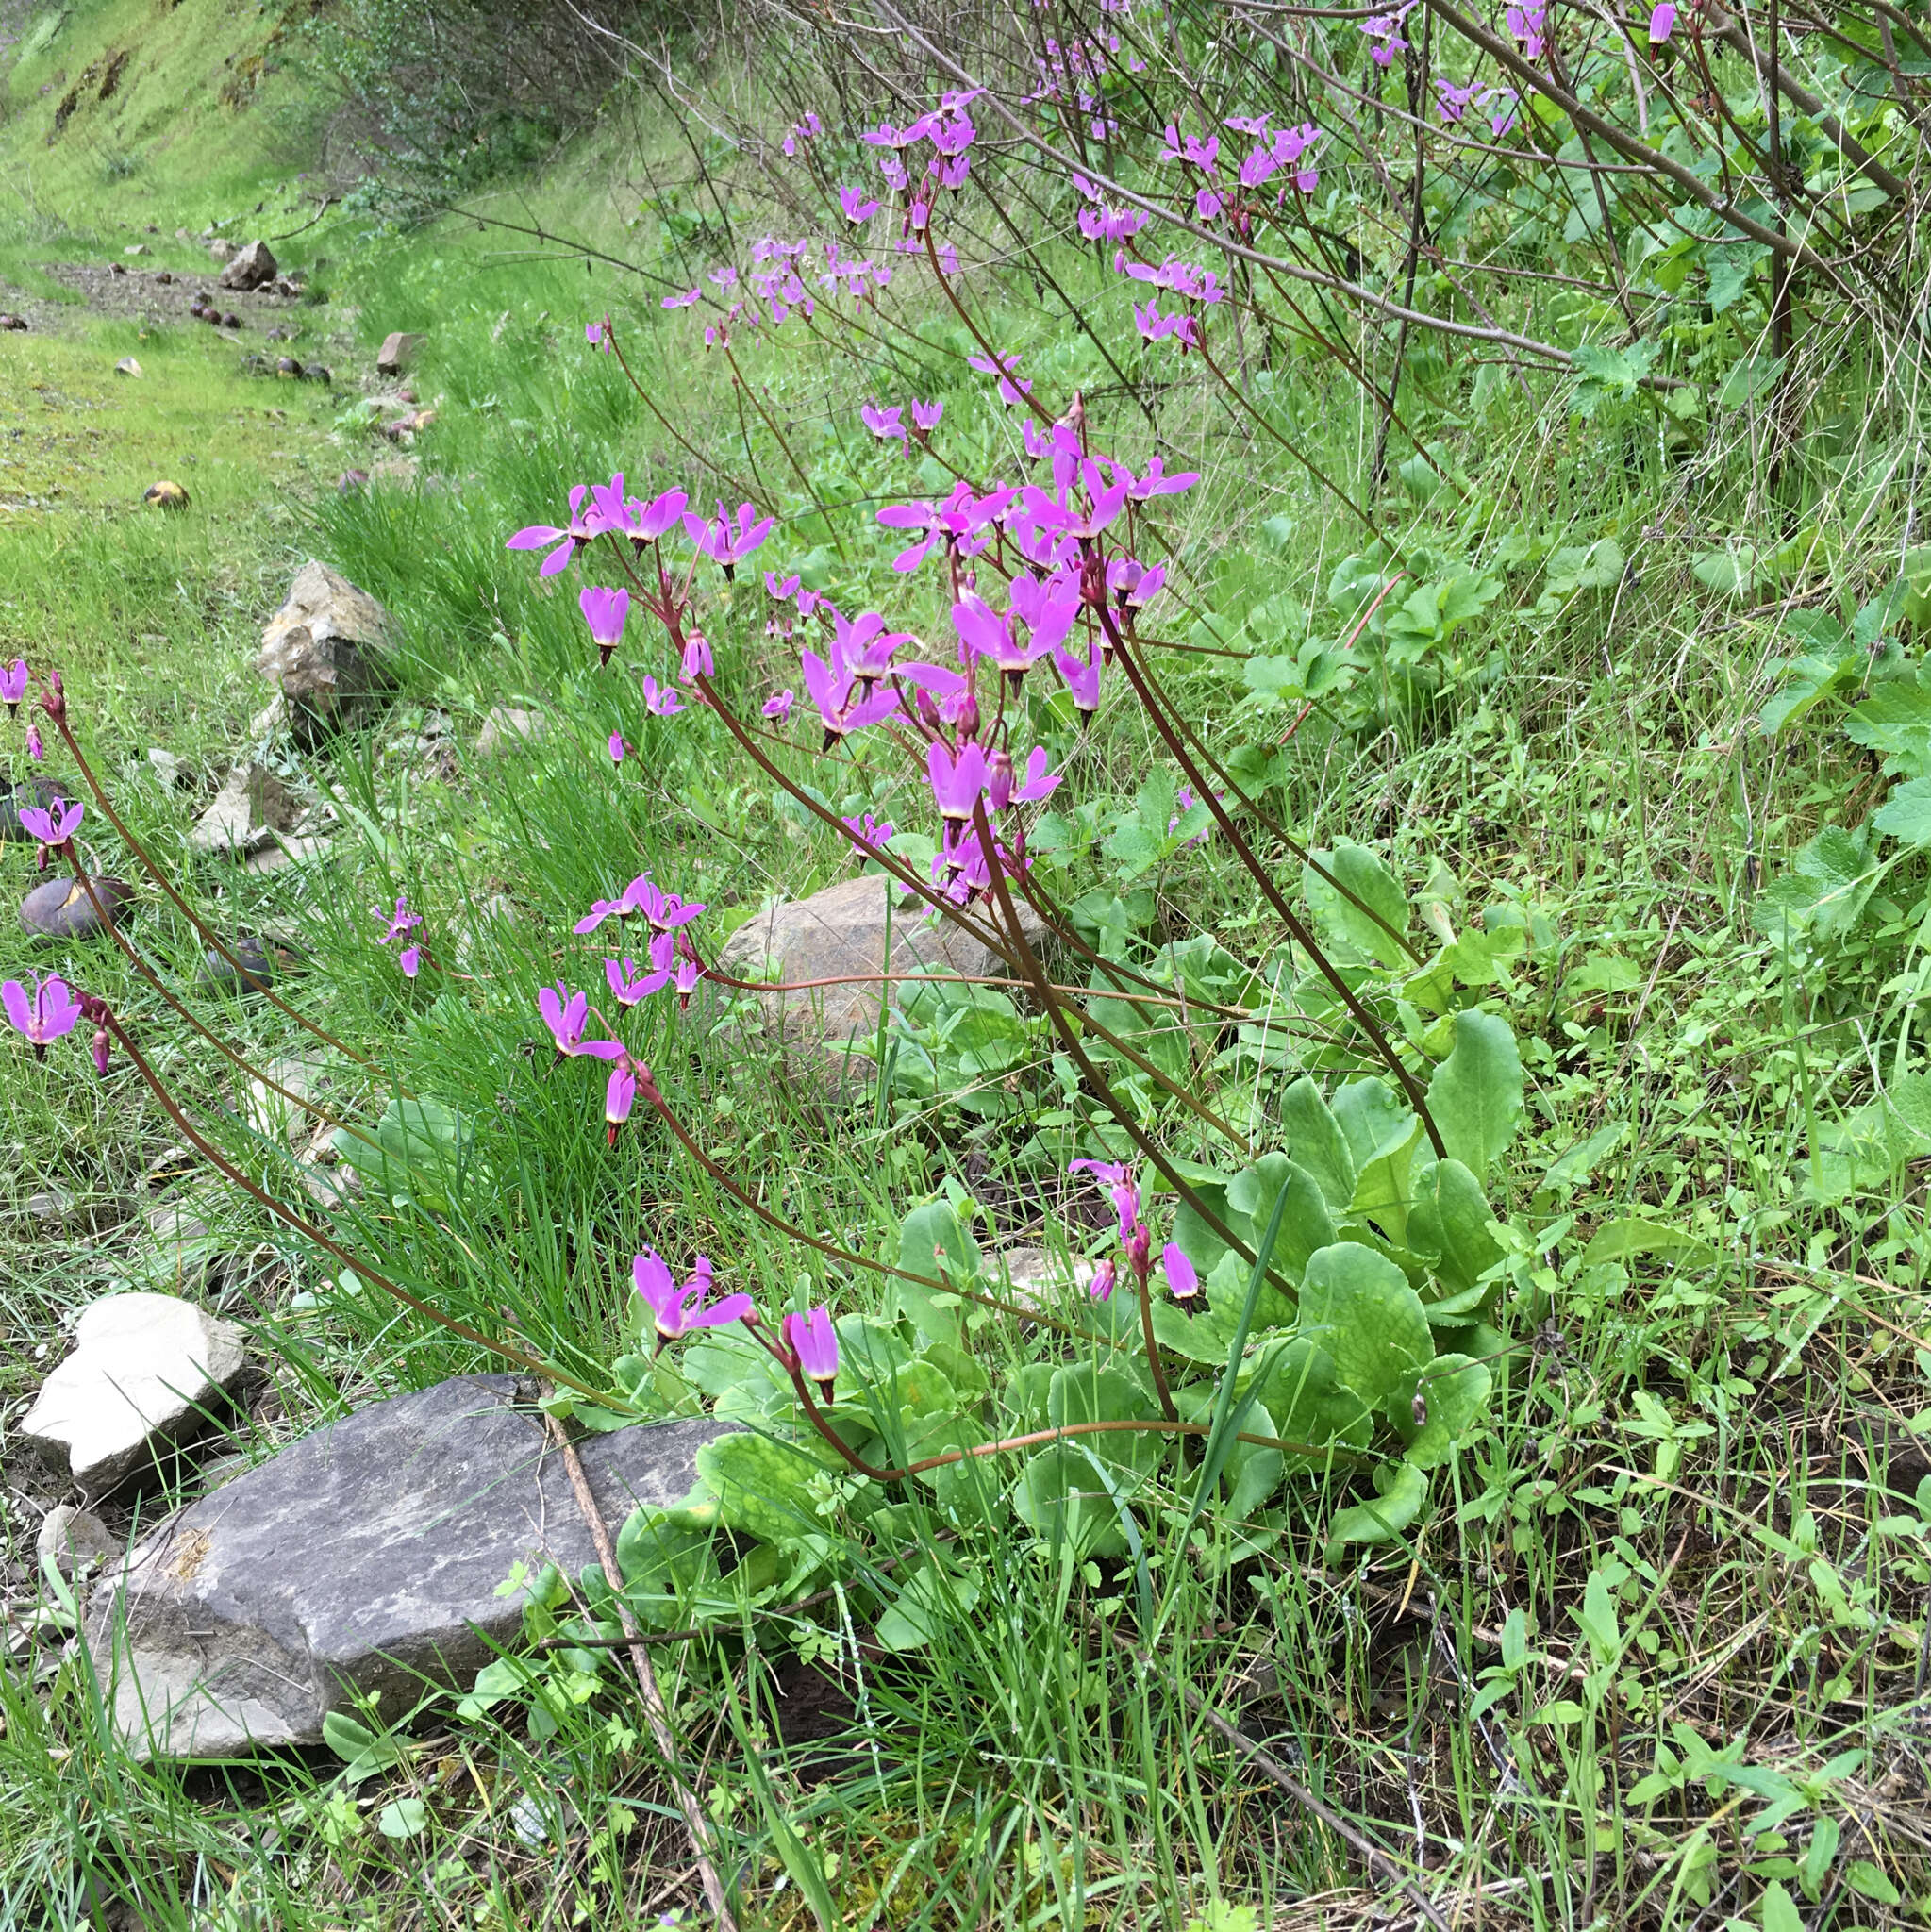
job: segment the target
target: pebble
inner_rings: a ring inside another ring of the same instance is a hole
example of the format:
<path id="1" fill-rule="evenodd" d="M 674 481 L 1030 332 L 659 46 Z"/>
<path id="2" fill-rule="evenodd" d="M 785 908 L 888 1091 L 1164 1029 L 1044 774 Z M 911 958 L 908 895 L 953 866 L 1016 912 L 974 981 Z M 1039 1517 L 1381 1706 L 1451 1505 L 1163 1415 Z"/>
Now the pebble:
<path id="1" fill-rule="evenodd" d="M 21 924 L 27 932 L 44 941 L 85 940 L 101 934 L 105 929 L 92 901 L 78 879 L 61 876 L 50 878 L 28 893 L 20 909 Z M 95 875 L 92 880 L 94 894 L 109 916 L 118 920 L 123 908 L 135 898 L 133 888 L 123 880 Z"/>
<path id="2" fill-rule="evenodd" d="M 549 734 L 548 719 L 540 711 L 500 706 L 491 708 L 486 717 L 474 747 L 476 758 L 488 759 L 521 746 L 541 743 Z"/>
<path id="3" fill-rule="evenodd" d="M 151 485 L 143 493 L 143 501 L 165 510 L 177 511 L 189 508 L 191 499 L 184 487 L 172 480 L 161 479 Z"/>
<path id="4" fill-rule="evenodd" d="M 232 991 L 245 992 L 264 990 L 291 973 L 300 969 L 305 958 L 301 948 L 283 939 L 241 936 L 227 945 L 228 958 L 213 948 L 208 949 L 196 975 L 197 984 Z"/>
<path id="5" fill-rule="evenodd" d="M 114 370 L 117 375 L 132 378 L 139 378 L 144 374 L 139 360 L 131 356 L 120 359 L 114 366 Z"/>
<path id="6" fill-rule="evenodd" d="M 52 1509 L 43 1520 L 36 1540 L 36 1555 L 43 1561 L 51 1561 L 61 1575 L 71 1581 L 106 1562 L 120 1547 L 96 1515 L 65 1503 Z"/>

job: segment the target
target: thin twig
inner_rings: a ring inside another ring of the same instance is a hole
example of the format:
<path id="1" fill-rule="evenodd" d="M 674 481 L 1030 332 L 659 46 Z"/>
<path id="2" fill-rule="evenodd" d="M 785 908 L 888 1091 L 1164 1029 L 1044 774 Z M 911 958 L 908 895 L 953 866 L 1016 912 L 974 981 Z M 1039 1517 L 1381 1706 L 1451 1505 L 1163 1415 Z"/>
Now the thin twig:
<path id="1" fill-rule="evenodd" d="M 687 1827 L 704 1892 L 720 1932 L 737 1932 L 735 1921 L 715 1862 L 713 1827 L 702 1810 L 695 1792 L 680 1768 L 664 1702 L 624 1591 L 625 1584 L 610 1538 L 579 1456 L 556 1417 L 545 1414 L 546 1426 L 562 1456 L 575 1500 L 591 1536 L 604 1575 L 615 1597 L 650 1727 Z"/>

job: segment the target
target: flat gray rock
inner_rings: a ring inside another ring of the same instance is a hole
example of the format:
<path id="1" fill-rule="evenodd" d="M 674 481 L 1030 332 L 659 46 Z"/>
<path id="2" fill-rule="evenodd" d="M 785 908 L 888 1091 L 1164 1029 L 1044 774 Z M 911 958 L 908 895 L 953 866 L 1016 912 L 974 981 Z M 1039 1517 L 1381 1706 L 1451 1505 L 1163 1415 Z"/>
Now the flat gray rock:
<path id="1" fill-rule="evenodd" d="M 259 1747 L 320 1745 L 326 1712 L 353 1709 L 351 1691 L 380 1694 L 384 1715 L 399 1719 L 432 1683 L 466 1690 L 475 1672 L 519 1635 L 524 1592 L 496 1593 L 516 1564 L 553 1561 L 573 1577 L 595 1559 L 594 1546 L 541 1417 L 513 1406 L 524 1383 L 510 1374 L 474 1374 L 386 1401 L 315 1431 L 180 1513 L 135 1545 L 123 1571 L 95 1587 L 84 1631 L 103 1684 L 111 1681 L 113 1724 L 139 1757 L 211 1758 Z M 591 1436 L 579 1453 L 612 1537 L 636 1506 L 681 1503 L 696 1480 L 695 1452 L 729 1426 L 702 1417 Z"/>
<path id="2" fill-rule="evenodd" d="M 83 1493 L 101 1496 L 153 1462 L 165 1450 L 197 1433 L 245 1365 L 243 1331 L 175 1295 L 141 1291 L 111 1295 L 89 1305 L 75 1324 L 76 1348 L 48 1377 L 20 1427 L 26 1442 L 67 1472 Z"/>
<path id="3" fill-rule="evenodd" d="M 849 1042 L 874 1038 L 881 1008 L 881 974 L 895 975 L 890 993 L 895 1004 L 903 995 L 902 978 L 925 971 L 962 976 L 1007 976 L 1006 967 L 977 940 L 930 912 L 925 904 L 881 874 L 854 878 L 761 912 L 735 931 L 721 952 L 718 964 L 732 976 L 747 980 L 774 976 L 797 990 L 760 995 L 766 1024 L 782 1031 L 788 1051 L 839 1080 L 846 1076 Z M 869 1058 L 851 1058 L 849 1075 L 862 1082 L 872 1072 Z M 1029 917 L 1029 940 L 1037 949 L 1044 934 Z"/>

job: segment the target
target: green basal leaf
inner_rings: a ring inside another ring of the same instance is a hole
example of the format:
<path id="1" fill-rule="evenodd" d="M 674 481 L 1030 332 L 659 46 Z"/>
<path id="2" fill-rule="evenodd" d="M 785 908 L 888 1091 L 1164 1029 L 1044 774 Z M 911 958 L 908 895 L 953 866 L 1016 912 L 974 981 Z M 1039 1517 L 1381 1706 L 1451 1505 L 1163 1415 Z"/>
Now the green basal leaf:
<path id="1" fill-rule="evenodd" d="M 1331 1209 L 1344 1211 L 1353 1200 L 1357 1177 L 1355 1158 L 1341 1125 L 1311 1077 L 1304 1075 L 1290 1085 L 1281 1098 L 1281 1119 L 1288 1150 L 1293 1160 L 1315 1179 Z"/>
<path id="2" fill-rule="evenodd" d="M 1467 1010 L 1455 1015 L 1453 1050 L 1435 1070 L 1428 1088 L 1428 1105 L 1446 1152 L 1480 1180 L 1513 1139 L 1523 1108 L 1523 1075 L 1513 1032 L 1504 1019 L 1477 1010 Z"/>
<path id="3" fill-rule="evenodd" d="M 1424 1367 L 1434 1357 L 1434 1341 L 1421 1299 L 1396 1264 L 1358 1243 L 1341 1242 L 1321 1250 L 1310 1258 L 1301 1290 L 1300 1334 L 1318 1341 L 1333 1359 L 1340 1382 L 1372 1407 L 1381 1405 L 1406 1374 Z"/>
<path id="4" fill-rule="evenodd" d="M 1493 1383 L 1488 1366 L 1460 1355 L 1439 1356 L 1424 1371 L 1402 1379 L 1385 1406 L 1388 1420 L 1406 1443 L 1407 1460 L 1420 1469 L 1434 1469 L 1449 1460 L 1454 1449 L 1486 1413 Z M 1419 1391 L 1423 1421 L 1416 1421 L 1416 1398 Z"/>
<path id="5" fill-rule="evenodd" d="M 1391 1540 L 1412 1525 L 1425 1505 L 1429 1484 L 1425 1472 L 1407 1460 L 1381 1466 L 1373 1476 L 1378 1498 L 1339 1510 L 1331 1524 L 1325 1557 L 1330 1565 L 1338 1561 L 1346 1545 L 1356 1543 L 1372 1543 Z"/>

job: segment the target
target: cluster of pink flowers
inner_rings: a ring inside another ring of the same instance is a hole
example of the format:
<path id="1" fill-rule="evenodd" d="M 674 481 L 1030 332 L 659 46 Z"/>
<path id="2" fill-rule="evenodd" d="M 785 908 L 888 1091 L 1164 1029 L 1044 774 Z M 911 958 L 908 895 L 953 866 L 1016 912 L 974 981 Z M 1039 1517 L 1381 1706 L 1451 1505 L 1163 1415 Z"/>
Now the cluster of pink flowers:
<path id="1" fill-rule="evenodd" d="M 840 1362 L 839 1341 L 829 1310 L 820 1306 L 804 1314 L 786 1313 L 774 1339 L 758 1315 L 750 1295 L 737 1291 L 713 1301 L 714 1271 L 708 1256 L 699 1253 L 690 1274 L 680 1285 L 664 1257 L 649 1247 L 632 1259 L 633 1290 L 649 1313 L 658 1349 L 692 1332 L 741 1323 L 791 1376 L 817 1382 L 824 1401 L 831 1402 Z"/>
<path id="2" fill-rule="evenodd" d="M 1142 1294 L 1146 1292 L 1153 1270 L 1152 1237 L 1143 1221 L 1140 1184 L 1126 1164 L 1082 1158 L 1069 1163 L 1069 1174 L 1086 1173 L 1105 1188 L 1115 1209 L 1122 1253 Z M 1197 1270 L 1177 1243 L 1169 1240 L 1160 1252 L 1159 1265 L 1172 1295 L 1185 1306 L 1199 1291 Z M 1118 1265 L 1110 1257 L 1100 1265 L 1088 1290 L 1094 1300 L 1107 1301 L 1117 1284 Z"/>
<path id="3" fill-rule="evenodd" d="M 72 1032 L 84 1018 L 93 1024 L 92 1054 L 97 1073 L 104 1076 L 108 1073 L 110 1042 L 106 1005 L 94 996 L 75 993 L 58 974 L 52 974 L 28 986 L 12 979 L 0 984 L 0 1004 L 10 1024 L 30 1043 L 37 1058 L 45 1059 L 47 1045 Z"/>

